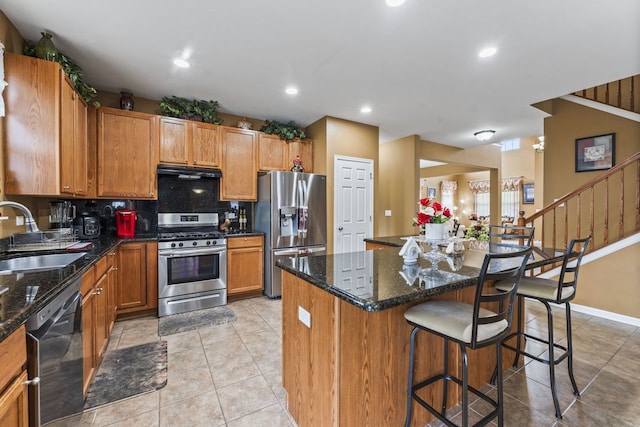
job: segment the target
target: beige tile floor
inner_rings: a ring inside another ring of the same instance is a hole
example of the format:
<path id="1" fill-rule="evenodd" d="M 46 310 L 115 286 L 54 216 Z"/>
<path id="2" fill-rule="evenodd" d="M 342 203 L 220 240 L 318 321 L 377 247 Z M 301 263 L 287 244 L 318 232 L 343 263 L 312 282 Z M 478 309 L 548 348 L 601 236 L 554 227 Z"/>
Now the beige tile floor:
<path id="1" fill-rule="evenodd" d="M 262 297 L 229 304 L 239 319 L 231 324 L 215 326 L 165 337 L 168 342 L 169 369 L 167 386 L 160 390 L 101 407 L 50 425 L 57 427 L 64 426 L 174 426 L 283 427 L 296 426 L 286 411 L 285 392 L 281 385 L 281 301 Z M 640 328 L 577 313 L 572 316 L 574 335 L 574 370 L 581 396 L 577 399 L 573 396 L 564 361 L 558 368 L 557 375 L 560 404 L 564 415 L 562 420 L 555 419 L 548 381 L 548 370 L 542 364 L 526 360 L 523 366 L 505 373 L 505 426 L 580 426 L 640 426 L 640 374 Z M 160 339 L 157 334 L 157 319 L 149 318 L 117 322 L 111 335 L 110 349 L 119 348 Z M 546 314 L 539 303 L 527 302 L 527 330 L 546 334 Z M 556 310 L 554 330 L 557 337 L 565 338 L 563 310 Z M 471 403 L 471 421 L 479 419 L 476 412 L 485 410 L 482 400 Z M 545 348 L 537 344 L 528 344 L 530 351 L 545 352 Z M 460 421 L 455 409 L 450 412 L 455 423 Z"/>

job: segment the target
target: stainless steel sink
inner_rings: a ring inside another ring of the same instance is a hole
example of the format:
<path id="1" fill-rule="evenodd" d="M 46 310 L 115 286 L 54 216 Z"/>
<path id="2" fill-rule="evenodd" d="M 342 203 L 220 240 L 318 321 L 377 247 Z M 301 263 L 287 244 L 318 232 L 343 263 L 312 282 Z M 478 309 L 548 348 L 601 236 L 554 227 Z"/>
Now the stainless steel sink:
<path id="1" fill-rule="evenodd" d="M 53 254 L 18 257 L 4 260 L 0 260 L 0 274 L 11 274 L 19 272 L 45 270 L 49 270 L 63 268 L 86 255 L 86 252 Z"/>

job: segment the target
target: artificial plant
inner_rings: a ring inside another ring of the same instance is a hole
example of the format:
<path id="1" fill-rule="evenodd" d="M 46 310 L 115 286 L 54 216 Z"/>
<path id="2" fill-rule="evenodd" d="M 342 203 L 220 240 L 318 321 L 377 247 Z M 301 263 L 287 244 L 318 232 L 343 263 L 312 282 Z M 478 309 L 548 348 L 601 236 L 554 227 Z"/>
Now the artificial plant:
<path id="1" fill-rule="evenodd" d="M 70 58 L 63 53 L 59 51 L 56 60 L 61 66 L 63 70 L 84 100 L 89 103 L 97 94 L 97 90 L 92 86 L 84 81 L 83 72 L 80 66 L 79 66 Z M 23 55 L 33 57 L 37 57 L 36 52 L 36 43 L 28 40 L 25 40 L 23 44 Z M 94 102 L 94 105 L 99 106 L 98 102 Z"/>
<path id="2" fill-rule="evenodd" d="M 222 124 L 223 120 L 218 114 L 219 103 L 216 101 L 194 100 L 173 96 L 169 97 L 163 97 L 159 104 L 162 115 L 167 116 L 215 124 Z"/>
<path id="3" fill-rule="evenodd" d="M 271 134 L 279 136 L 282 140 L 290 141 L 294 139 L 306 139 L 306 136 L 303 130 L 297 126 L 297 125 L 294 121 L 290 121 L 286 124 L 276 121 L 265 120 L 265 123 L 259 130 L 267 134 Z"/>

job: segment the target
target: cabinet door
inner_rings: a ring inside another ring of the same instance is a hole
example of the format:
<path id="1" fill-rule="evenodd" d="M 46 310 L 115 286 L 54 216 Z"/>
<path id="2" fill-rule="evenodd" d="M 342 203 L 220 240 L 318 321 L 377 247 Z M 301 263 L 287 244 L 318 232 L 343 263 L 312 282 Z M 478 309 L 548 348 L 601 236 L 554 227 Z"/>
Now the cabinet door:
<path id="1" fill-rule="evenodd" d="M 5 80 L 9 83 L 4 94 L 6 106 L 4 151 L 5 161 L 5 193 L 10 194 L 43 195 L 60 195 L 60 164 L 59 160 L 60 128 L 60 65 L 54 62 L 28 57 L 23 55 L 6 53 L 4 58 L 5 64 Z"/>
<path id="2" fill-rule="evenodd" d="M 305 173 L 313 173 L 313 140 L 294 140 L 288 143 L 288 157 L 286 170 L 290 170 L 293 165 L 293 162 L 296 156 L 300 156 Z"/>
<path id="3" fill-rule="evenodd" d="M 223 155 L 222 168 L 223 176 L 221 179 L 221 199 L 226 200 L 249 201 L 257 201 L 257 185 L 256 132 L 242 129 L 226 127 L 221 127 L 221 134 L 223 145 Z"/>
<path id="4" fill-rule="evenodd" d="M 75 177 L 74 156 L 75 149 L 74 142 L 74 114 L 75 106 L 74 91 L 70 83 L 63 77 L 61 77 L 62 82 L 61 87 L 61 98 L 60 102 L 61 108 L 60 172 L 60 192 L 67 194 L 74 194 L 76 186 L 74 181 Z"/>
<path id="5" fill-rule="evenodd" d="M 228 295 L 232 295 L 252 291 L 259 291 L 263 290 L 264 284 L 264 263 L 263 240 L 262 236 L 252 236 L 248 237 L 236 237 L 228 239 L 227 264 L 227 289 Z"/>
<path id="6" fill-rule="evenodd" d="M 157 117 L 147 114 L 109 108 L 99 108 L 98 113 L 98 197 L 122 197 L 136 199 L 155 199 L 157 186 L 156 173 L 158 152 Z"/>
<path id="7" fill-rule="evenodd" d="M 184 165 L 189 163 L 189 149 L 190 133 L 191 129 L 188 121 L 176 118 L 160 117 L 160 127 L 159 158 L 160 163 L 167 163 L 180 164 Z"/>
<path id="8" fill-rule="evenodd" d="M 89 161 L 88 142 L 88 107 L 80 95 L 74 91 L 74 161 L 74 193 L 78 196 L 90 197 L 88 185 L 88 177 L 89 173 L 88 168 Z"/>
<path id="9" fill-rule="evenodd" d="M 192 122 L 192 160 L 194 165 L 205 167 L 212 167 L 219 168 L 221 165 L 221 157 L 222 145 L 220 135 L 220 126 L 206 123 Z"/>
<path id="10" fill-rule="evenodd" d="M 127 243 L 121 245 L 118 250 L 117 308 L 118 312 L 129 312 L 136 309 L 145 308 L 147 304 L 147 279 L 146 275 L 147 259 L 146 245 L 143 243 Z"/>
<path id="11" fill-rule="evenodd" d="M 26 383 L 27 379 L 27 372 L 23 371 L 21 375 L 17 377 L 14 381 L 0 396 L 0 426 L 28 427 L 28 391 Z"/>
<path id="12" fill-rule="evenodd" d="M 258 170 L 263 171 L 269 171 L 274 170 L 279 171 L 286 170 L 287 152 L 287 143 L 277 136 L 260 133 L 258 141 Z"/>
<path id="13" fill-rule="evenodd" d="M 88 293 L 84 296 L 82 304 L 82 322 L 83 354 L 83 394 L 86 396 L 93 376 L 97 361 L 95 350 L 95 342 L 94 338 L 95 326 L 95 302 L 93 292 L 93 287 L 91 287 Z"/>
<path id="14" fill-rule="evenodd" d="M 108 339 L 107 309 L 108 303 L 108 273 L 105 273 L 96 283 L 94 290 L 94 302 L 95 307 L 94 311 L 95 315 L 95 352 L 97 359 L 101 358 L 107 345 Z"/>

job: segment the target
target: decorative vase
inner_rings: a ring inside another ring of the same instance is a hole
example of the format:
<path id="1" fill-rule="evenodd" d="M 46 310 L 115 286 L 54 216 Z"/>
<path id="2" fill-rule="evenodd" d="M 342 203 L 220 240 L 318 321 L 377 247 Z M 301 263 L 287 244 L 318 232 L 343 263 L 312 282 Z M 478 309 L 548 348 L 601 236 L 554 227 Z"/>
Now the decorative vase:
<path id="1" fill-rule="evenodd" d="M 424 236 L 426 240 L 443 240 L 445 231 L 445 223 L 428 223 L 423 226 L 425 231 Z"/>
<path id="2" fill-rule="evenodd" d="M 37 43 L 35 48 L 36 56 L 41 59 L 44 59 L 50 61 L 57 61 L 58 51 L 51 39 L 52 35 L 45 32 L 41 32 L 42 37 Z"/>
<path id="3" fill-rule="evenodd" d="M 120 104 L 120 108 L 124 110 L 128 110 L 131 111 L 133 110 L 134 102 L 132 96 L 134 95 L 130 92 L 124 91 L 121 92 Z"/>

